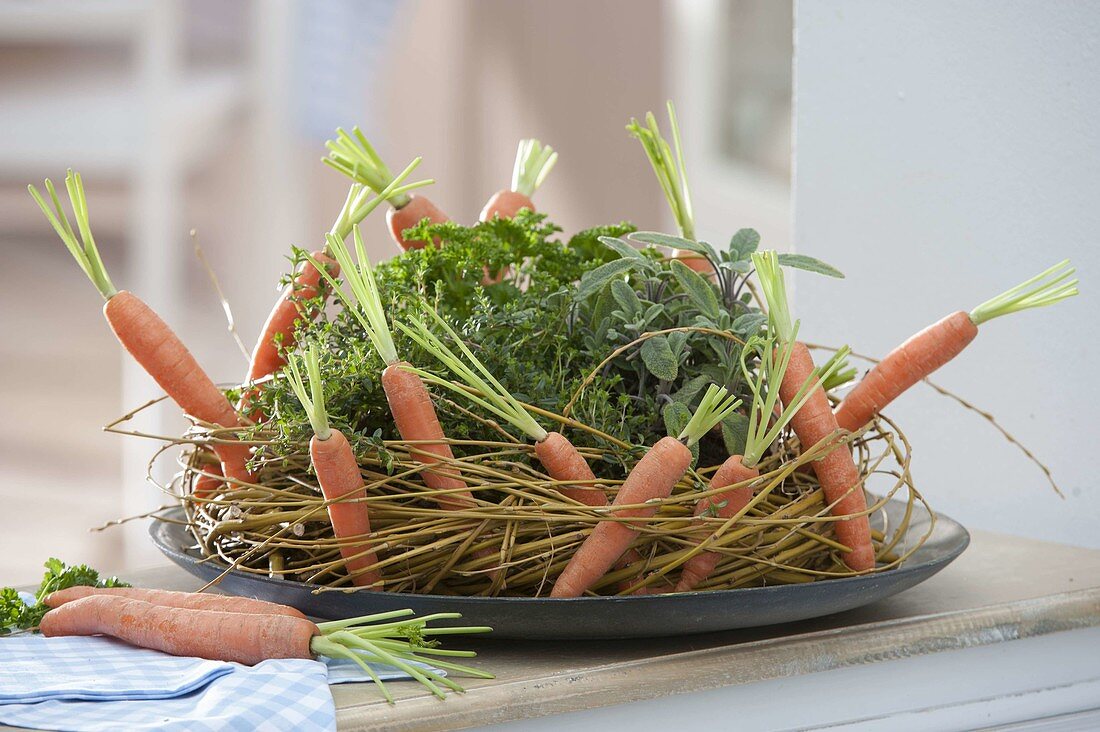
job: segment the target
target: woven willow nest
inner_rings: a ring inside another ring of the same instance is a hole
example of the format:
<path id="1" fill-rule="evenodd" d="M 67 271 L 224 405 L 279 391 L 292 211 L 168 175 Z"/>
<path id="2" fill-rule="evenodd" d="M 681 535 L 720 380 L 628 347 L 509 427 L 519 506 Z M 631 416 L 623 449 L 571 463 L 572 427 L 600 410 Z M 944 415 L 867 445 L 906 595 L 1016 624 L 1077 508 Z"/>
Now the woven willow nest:
<path id="1" fill-rule="evenodd" d="M 608 573 L 591 591 L 604 596 L 668 590 L 684 561 L 704 549 L 722 554 L 721 561 L 699 590 L 810 582 L 853 575 L 840 559 L 846 549 L 834 539 L 833 525 L 845 516 L 831 514 L 808 464 L 833 449 L 852 449 L 866 487 L 881 497 L 868 500 L 879 572 L 899 566 L 929 537 L 935 522 L 932 511 L 913 484 L 909 469 L 910 447 L 903 433 L 887 417 L 879 417 L 860 434 L 837 438 L 803 453 L 793 435 L 784 435 L 761 465 L 754 498 L 744 512 L 729 519 L 693 515 L 697 500 L 720 492 L 706 487 L 713 468 L 688 473 L 667 499 L 645 505 L 658 507 L 652 519 L 629 519 L 639 530 L 634 545 L 637 559 Z M 478 504 L 469 510 L 443 510 L 434 499 L 440 496 L 420 479 L 424 466 L 412 458 L 424 443 L 385 442 L 385 449 L 359 455 L 373 533 L 352 543 L 377 553 L 383 585 L 369 589 L 422 594 L 547 597 L 556 577 L 599 521 L 618 520 L 608 509 L 592 508 L 563 496 L 559 484 L 540 471 L 530 445 L 504 439 L 497 443 L 450 441 L 460 458 L 441 464 L 459 472 Z M 179 455 L 180 472 L 161 489 L 183 503 L 188 528 L 201 554 L 242 572 L 316 584 L 324 591 L 357 591 L 350 581 L 327 515 L 327 506 L 309 466 L 308 444 L 302 441 L 291 453 L 260 461 L 255 482 L 200 499 L 193 494 L 194 483 L 218 464 L 208 444 L 218 433 L 203 431 L 201 436 L 171 441 L 161 452 L 181 443 L 187 447 Z M 604 449 L 581 449 L 587 459 L 615 464 L 623 477 L 642 452 L 611 443 Z M 904 517 L 897 525 L 887 525 L 884 505 L 894 498 L 906 502 Z M 924 535 L 909 536 L 910 521 L 923 513 L 932 518 Z M 622 478 L 591 486 L 613 500 Z M 543 413 L 576 428 L 569 419 Z M 254 444 L 266 445 L 261 433 Z"/>

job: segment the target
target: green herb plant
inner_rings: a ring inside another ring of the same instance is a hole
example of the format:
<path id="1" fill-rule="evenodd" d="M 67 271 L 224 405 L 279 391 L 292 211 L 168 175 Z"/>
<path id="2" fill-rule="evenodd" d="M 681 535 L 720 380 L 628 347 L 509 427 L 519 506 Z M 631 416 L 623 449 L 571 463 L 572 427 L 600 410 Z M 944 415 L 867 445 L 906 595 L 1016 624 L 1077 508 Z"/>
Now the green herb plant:
<path id="1" fill-rule="evenodd" d="M 129 587 L 131 586 L 114 576 L 102 578 L 97 571 L 86 565 L 68 566 L 57 558 L 51 558 L 44 564 L 46 571 L 38 589 L 34 594 L 35 604 L 26 604 L 13 587 L 0 588 L 0 636 L 36 628 L 49 608 L 43 602 L 48 595 L 54 592 L 76 586 L 107 587 Z"/>

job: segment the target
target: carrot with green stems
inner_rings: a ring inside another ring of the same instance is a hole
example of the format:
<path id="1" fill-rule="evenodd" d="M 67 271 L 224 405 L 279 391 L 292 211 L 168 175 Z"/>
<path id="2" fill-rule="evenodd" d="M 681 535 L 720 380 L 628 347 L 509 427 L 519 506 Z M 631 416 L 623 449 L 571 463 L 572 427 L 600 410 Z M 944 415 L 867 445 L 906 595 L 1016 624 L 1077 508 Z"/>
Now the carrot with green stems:
<path id="1" fill-rule="evenodd" d="M 323 162 L 341 173 L 379 193 L 392 184 L 393 177 L 390 171 L 369 141 L 356 125 L 350 135 L 343 129 L 337 128 L 337 139 L 325 142 L 330 153 Z M 415 226 L 427 217 L 432 223 L 443 223 L 451 220 L 428 197 L 401 193 L 388 197 L 392 207 L 387 213 L 387 224 L 393 240 L 404 250 L 423 248 L 428 242 L 415 240 L 409 241 L 404 238 L 403 232 Z"/>
<path id="2" fill-rule="evenodd" d="M 562 494 L 575 501 L 592 507 L 605 507 L 609 505 L 605 493 L 596 486 L 597 479 L 590 466 L 574 445 L 561 432 L 547 432 L 534 418 L 492 375 L 465 344 L 457 333 L 431 309 L 426 309 L 433 319 L 459 347 L 461 355 L 455 353 L 418 318 L 411 318 L 412 328 L 398 321 L 398 327 L 446 366 L 465 384 L 465 388 L 427 371 L 413 368 L 414 372 L 423 380 L 445 388 L 485 408 L 521 431 L 533 441 L 536 455 L 552 479 L 562 484 L 556 487 Z M 620 567 L 639 561 L 643 558 L 634 550 L 627 550 Z"/>
<path id="3" fill-rule="evenodd" d="M 753 252 L 752 258 L 768 308 L 769 326 L 779 346 L 792 349 L 788 365 L 779 386 L 780 397 L 784 405 L 795 403 L 800 389 L 809 380 L 813 385 L 809 397 L 793 415 L 790 424 L 804 449 L 808 449 L 825 440 L 835 439 L 840 429 L 824 390 L 820 385 L 812 357 L 807 347 L 796 339 L 797 327 L 792 323 L 783 274 L 775 251 Z M 833 515 L 844 517 L 834 523 L 836 537 L 850 550 L 843 555 L 843 562 L 852 570 L 863 571 L 875 568 L 875 558 L 861 477 L 849 450 L 844 445 L 835 445 L 821 459 L 813 462 L 812 466 Z"/>
<path id="4" fill-rule="evenodd" d="M 677 120 L 672 102 L 668 100 L 667 108 L 673 143 L 671 147 L 662 135 L 653 112 L 647 112 L 644 126 L 633 117 L 625 129 L 640 142 L 657 178 L 678 226 L 681 236 L 685 239 L 695 241 L 695 226 L 693 209 Z M 673 250 L 672 256 L 680 259 L 692 269 L 705 274 L 713 274 L 713 267 L 705 258 L 694 252 L 686 250 Z"/>
<path id="5" fill-rule="evenodd" d="M 285 354 L 293 349 L 296 323 L 302 320 L 311 320 L 316 317 L 318 310 L 303 311 L 302 304 L 325 294 L 317 262 L 332 270 L 332 276 L 338 276 L 338 265 L 326 254 L 327 248 L 311 253 L 312 261 L 307 260 L 301 264 L 292 282 L 284 289 L 265 322 L 251 356 L 247 381 L 252 382 L 276 372 L 286 363 Z M 402 184 L 422 161 L 417 157 L 372 198 L 372 189 L 360 184 L 353 185 L 329 233 L 343 241 L 358 224 L 380 205 L 391 197 L 405 195 L 409 191 L 431 184 L 431 180 L 420 181 L 406 185 Z M 248 412 L 253 390 L 246 390 L 238 406 L 241 412 Z M 262 421 L 264 414 L 255 412 L 249 416 L 255 421 Z"/>
<path id="6" fill-rule="evenodd" d="M 161 606 L 198 610 L 212 610 L 229 613 L 286 615 L 292 617 L 305 618 L 304 614 L 292 607 L 251 598 L 207 593 L 184 592 L 142 588 L 116 588 L 81 586 L 76 586 L 52 592 L 43 601 L 48 607 L 53 608 L 93 595 L 107 595 L 142 601 Z"/>
<path id="7" fill-rule="evenodd" d="M 558 155 L 550 146 L 543 146 L 538 139 L 525 139 L 520 141 L 514 166 L 511 187 L 497 192 L 490 197 L 480 214 L 479 220 L 485 222 L 497 217 L 511 219 L 522 209 L 536 210 L 531 198 L 547 176 L 557 161 Z"/>
<path id="8" fill-rule="evenodd" d="M 810 397 L 817 383 L 812 379 L 807 380 L 797 391 L 791 403 L 780 409 L 779 387 L 788 368 L 793 350 L 790 344 L 777 346 L 774 335 L 763 338 L 756 335 L 748 341 L 742 351 L 740 364 L 743 376 L 753 396 L 749 409 L 746 442 L 743 454 L 729 457 L 712 477 L 709 486 L 711 490 L 730 487 L 727 491 L 699 500 L 693 513 L 724 519 L 741 518 L 754 495 L 752 481 L 759 477 L 757 466 L 791 420 Z M 690 591 L 709 577 L 722 557 L 720 553 L 707 551 L 695 555 L 684 562 L 675 592 Z M 814 376 L 822 382 L 833 377 L 843 366 L 847 350 L 846 346 Z M 754 373 L 748 366 L 747 357 L 758 354 L 759 364 Z M 798 325 L 796 321 L 793 336 L 797 336 Z"/>
<path id="9" fill-rule="evenodd" d="M 381 381 L 397 430 L 405 441 L 411 443 L 411 458 L 427 466 L 436 466 L 442 461 L 454 462 L 453 452 L 446 439 L 427 388 L 418 376 L 407 368 L 411 365 L 399 359 L 360 232 L 357 226 L 354 230 L 355 259 L 344 241 L 329 234 L 329 249 L 337 261 L 351 291 L 350 295 L 341 290 L 335 280 L 326 271 L 322 274 L 361 326 L 386 366 L 381 375 Z M 466 509 L 476 505 L 468 488 L 453 466 L 443 468 L 431 467 L 422 474 L 425 484 L 441 494 L 434 499 L 444 509 Z"/>
<path id="10" fill-rule="evenodd" d="M 53 211 L 33 185 L 28 190 L 72 255 L 106 301 L 103 310 L 105 318 L 122 345 L 158 384 L 186 413 L 199 420 L 223 428 L 236 428 L 241 426 L 237 413 L 226 397 L 199 365 L 192 354 L 166 323 L 143 301 L 128 291 L 116 289 L 111 281 L 92 235 L 86 198 L 81 176 L 69 169 L 65 182 L 77 226 L 74 232 L 50 179 L 46 179 L 45 186 L 53 207 Z M 252 479 L 246 467 L 249 457 L 249 446 L 231 439 L 221 438 L 212 445 L 221 462 L 223 475 L 234 481 L 248 482 Z"/>
<path id="11" fill-rule="evenodd" d="M 460 685 L 422 663 L 473 677 L 492 679 L 492 675 L 474 668 L 432 657 L 436 655 L 467 657 L 477 655 L 469 651 L 445 651 L 424 643 L 422 637 L 444 633 L 449 635 L 490 632 L 485 626 L 430 628 L 426 624 L 433 619 L 462 617 L 456 613 L 443 613 L 415 618 L 411 610 L 399 610 L 319 624 L 290 614 L 232 612 L 159 604 L 117 595 L 97 594 L 65 603 L 45 614 L 38 628 L 46 637 L 105 635 L 142 647 L 171 654 L 254 665 L 270 659 L 291 658 L 314 659 L 320 656 L 351 659 L 367 673 L 390 704 L 394 700 L 369 663 L 385 663 L 401 669 L 442 699 L 445 687 L 463 693 Z"/>
<path id="12" fill-rule="evenodd" d="M 437 359 L 461 380 L 462 386 L 424 370 L 409 366 L 404 367 L 422 380 L 447 389 L 480 406 L 520 431 L 534 442 L 536 454 L 552 479 L 562 483 L 558 490 L 573 500 L 592 506 L 607 506 L 607 498 L 596 486 L 596 477 L 585 459 L 563 434 L 545 430 L 523 405 L 519 403 L 477 358 L 456 332 L 432 309 L 424 308 L 433 320 L 456 345 L 460 353 L 456 353 L 419 318 L 410 315 L 410 325 L 397 321 L 396 326 Z"/>
<path id="13" fill-rule="evenodd" d="M 969 312 L 955 312 L 911 337 L 891 352 L 873 368 L 846 396 L 835 411 L 839 426 L 850 431 L 860 430 L 898 396 L 954 358 L 977 336 L 979 326 L 992 319 L 1023 310 L 1051 305 L 1078 294 L 1076 278 L 1070 279 L 1076 271 L 1064 260 L 1006 292 L 983 303 Z"/>
<path id="14" fill-rule="evenodd" d="M 289 384 L 301 403 L 314 432 L 310 442 L 310 456 L 322 493 L 328 504 L 327 510 L 336 540 L 341 541 L 340 551 L 353 584 L 363 587 L 380 585 L 383 579 L 375 567 L 378 562 L 376 554 L 369 544 L 351 543 L 353 539 L 366 539 L 371 533 L 369 514 L 366 503 L 356 500 L 365 498 L 365 486 L 355 453 L 344 434 L 330 425 L 325 404 L 317 344 L 311 344 L 303 355 L 304 367 L 308 375 L 309 388 L 305 385 L 297 358 L 290 358 L 288 377 Z"/>
<path id="15" fill-rule="evenodd" d="M 711 384 L 699 406 L 678 437 L 669 436 L 661 439 L 638 461 L 617 493 L 612 506 L 642 506 L 613 511 L 615 518 L 649 518 L 657 512 L 657 506 L 647 506 L 649 502 L 667 498 L 689 468 L 693 458 L 690 448 L 741 405 L 740 400 L 728 395 L 726 389 Z M 639 527 L 629 522 L 600 521 L 568 563 L 555 582 L 550 596 L 558 598 L 578 597 L 599 581 L 625 552 L 639 531 Z"/>

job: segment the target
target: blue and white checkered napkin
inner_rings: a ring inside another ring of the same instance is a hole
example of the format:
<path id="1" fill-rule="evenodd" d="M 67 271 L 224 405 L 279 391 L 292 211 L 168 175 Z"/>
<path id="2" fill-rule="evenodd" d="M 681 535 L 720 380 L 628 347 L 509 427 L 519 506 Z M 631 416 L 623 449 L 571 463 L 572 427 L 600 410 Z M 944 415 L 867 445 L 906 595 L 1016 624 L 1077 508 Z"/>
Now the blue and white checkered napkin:
<path id="1" fill-rule="evenodd" d="M 234 663 L 171 656 L 104 637 L 45 638 L 40 636 L 19 636 L 0 639 L 0 722 L 11 725 L 53 730 L 334 730 L 335 710 L 328 684 L 367 681 L 368 677 L 350 661 L 324 663 L 301 659 L 269 660 L 252 667 Z M 374 665 L 382 679 L 409 678 L 402 671 Z"/>

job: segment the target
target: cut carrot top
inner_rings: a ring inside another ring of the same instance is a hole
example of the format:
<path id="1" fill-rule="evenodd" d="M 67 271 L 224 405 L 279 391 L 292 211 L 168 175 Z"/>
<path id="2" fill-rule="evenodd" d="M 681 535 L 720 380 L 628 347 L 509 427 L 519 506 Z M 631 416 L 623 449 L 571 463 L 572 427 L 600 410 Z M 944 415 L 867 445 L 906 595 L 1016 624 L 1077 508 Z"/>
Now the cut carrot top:
<path id="1" fill-rule="evenodd" d="M 695 229 L 692 204 L 676 115 L 672 102 L 668 100 L 667 108 L 672 135 L 673 145 L 669 145 L 662 135 L 654 115 L 650 111 L 645 115 L 645 127 L 634 118 L 625 128 L 640 142 L 661 186 L 683 238 L 695 240 Z"/>
<path id="2" fill-rule="evenodd" d="M 359 231 L 356 226 L 353 230 L 356 254 L 354 260 L 345 242 L 332 233 L 327 236 L 329 250 L 340 266 L 342 273 L 352 292 L 350 297 L 341 290 L 335 280 L 320 263 L 311 260 L 340 297 L 363 328 L 369 339 L 385 363 L 391 364 L 399 360 L 381 301 L 376 281 Z"/>
<path id="3" fill-rule="evenodd" d="M 741 406 L 742 402 L 733 395 L 729 395 L 727 389 L 711 384 L 702 398 L 698 407 L 677 438 L 689 447 L 695 444 L 712 429 Z"/>
<path id="4" fill-rule="evenodd" d="M 316 436 L 321 440 L 328 440 L 332 432 L 329 422 L 324 398 L 323 385 L 319 363 L 319 350 L 317 344 L 311 343 L 301 357 L 309 382 L 309 389 L 305 385 L 301 370 L 298 364 L 299 358 L 291 356 L 288 361 L 289 369 L 287 376 L 290 385 L 303 407 Z"/>
<path id="5" fill-rule="evenodd" d="M 376 188 L 357 176 L 350 176 L 359 182 L 352 187 L 337 219 L 329 233 L 345 240 L 352 229 L 381 204 L 388 201 L 396 206 L 396 200 L 408 200 L 407 192 L 435 183 L 433 178 L 402 185 L 412 172 L 421 162 L 423 158 L 417 157 L 400 173 L 395 177 L 390 177 L 387 169 L 387 182 Z M 373 198 L 368 198 L 372 192 L 378 194 Z"/>
<path id="6" fill-rule="evenodd" d="M 330 152 L 329 156 L 323 159 L 323 163 L 366 186 L 381 195 L 396 180 L 389 169 L 359 128 L 354 126 L 351 135 L 341 128 L 336 129 L 337 139 L 325 142 Z M 403 208 L 410 200 L 406 190 L 391 190 L 387 197 L 395 208 Z"/>
<path id="7" fill-rule="evenodd" d="M 558 155 L 550 146 L 544 146 L 538 139 L 523 139 L 519 144 L 512 177 L 511 190 L 528 197 L 532 196 L 548 175 L 557 161 Z"/>
<path id="8" fill-rule="evenodd" d="M 979 305 L 970 312 L 970 317 L 976 326 L 994 318 L 1028 309 L 1051 305 L 1078 294 L 1076 278 L 1067 281 L 1076 271 L 1066 259 L 1023 283 Z"/>
<path id="9" fill-rule="evenodd" d="M 81 175 L 68 168 L 65 180 L 67 190 L 79 233 L 79 240 L 66 215 L 50 179 L 46 179 L 44 183 L 54 208 L 53 212 L 33 185 L 28 185 L 28 190 L 72 255 L 106 301 L 119 292 L 111 281 L 103 263 L 91 232 L 86 198 Z"/>
<path id="10" fill-rule="evenodd" d="M 792 321 L 783 272 L 776 251 L 754 252 L 751 256 L 768 308 L 769 324 L 779 344 L 788 344 L 795 340 L 796 329 Z"/>

